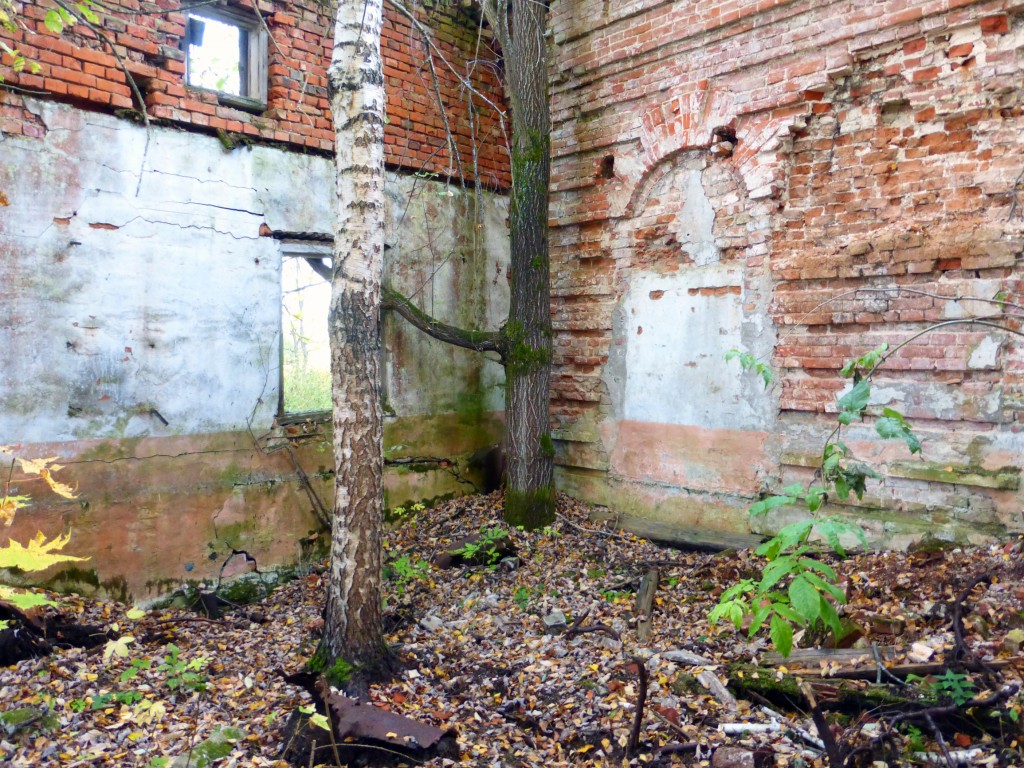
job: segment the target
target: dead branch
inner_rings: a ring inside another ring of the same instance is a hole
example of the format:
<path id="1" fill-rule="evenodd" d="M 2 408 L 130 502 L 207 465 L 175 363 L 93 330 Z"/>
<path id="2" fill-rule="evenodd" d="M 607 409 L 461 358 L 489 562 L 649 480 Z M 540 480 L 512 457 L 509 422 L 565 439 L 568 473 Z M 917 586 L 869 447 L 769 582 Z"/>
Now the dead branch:
<path id="1" fill-rule="evenodd" d="M 963 620 L 966 602 L 970 597 L 975 587 L 983 583 L 989 586 L 993 579 L 993 574 L 987 573 L 974 576 L 967 585 L 955 599 L 952 606 L 952 627 L 954 634 L 954 643 L 952 648 L 947 652 L 945 662 L 950 667 L 956 669 L 969 665 L 978 667 L 988 682 L 995 682 L 997 677 L 994 669 L 979 658 L 967 645 Z"/>
<path id="2" fill-rule="evenodd" d="M 811 707 L 810 711 L 814 725 L 823 744 L 829 761 L 829 765 L 838 767 L 845 765 L 845 750 L 837 742 L 829 726 L 822 708 L 818 703 L 813 689 L 810 684 L 805 682 L 800 684 L 800 689 Z"/>
<path id="3" fill-rule="evenodd" d="M 648 689 L 649 675 L 645 662 L 635 655 L 631 660 L 637 665 L 639 680 L 639 686 L 636 710 L 626 749 L 627 757 L 632 755 L 638 747 Z"/>

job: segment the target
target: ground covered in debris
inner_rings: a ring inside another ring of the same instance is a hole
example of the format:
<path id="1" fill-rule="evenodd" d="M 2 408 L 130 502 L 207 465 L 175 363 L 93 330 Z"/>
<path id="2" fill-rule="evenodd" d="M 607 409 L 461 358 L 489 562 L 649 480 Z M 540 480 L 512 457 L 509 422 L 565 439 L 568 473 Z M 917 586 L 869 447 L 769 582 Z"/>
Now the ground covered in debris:
<path id="1" fill-rule="evenodd" d="M 850 764 L 1024 765 L 1019 736 L 1021 656 L 1024 622 L 1020 542 L 972 550 L 953 549 L 851 557 L 838 565 L 847 586 L 847 648 L 829 652 L 800 651 L 781 664 L 765 644 L 727 626 L 709 627 L 707 616 L 723 589 L 745 576 L 759 578 L 762 561 L 750 552 L 696 553 L 668 549 L 589 522 L 584 506 L 562 497 L 555 526 L 529 534 L 500 526 L 500 495 L 459 499 L 432 510 L 411 512 L 387 534 L 387 637 L 405 670 L 394 680 L 371 689 L 373 704 L 457 733 L 458 757 L 435 757 L 428 765 L 521 766 L 615 765 L 824 766 L 826 751 L 840 749 Z M 0 761 L 13 766 L 123 766 L 282 765 L 287 723 L 297 707 L 309 710 L 310 696 L 278 675 L 300 671 L 313 652 L 322 626 L 322 578 L 315 566 L 305 576 L 274 591 L 266 600 L 212 620 L 188 611 L 130 612 L 130 606 L 59 596 L 62 617 L 103 628 L 110 636 L 91 649 L 65 649 L 0 670 Z M 459 541 L 482 532 L 465 553 L 487 562 L 493 542 L 498 563 L 474 564 L 455 557 L 445 570 L 430 564 Z M 652 616 L 636 615 L 637 590 L 657 570 Z M 343 762 L 349 745 L 337 744 Z"/>

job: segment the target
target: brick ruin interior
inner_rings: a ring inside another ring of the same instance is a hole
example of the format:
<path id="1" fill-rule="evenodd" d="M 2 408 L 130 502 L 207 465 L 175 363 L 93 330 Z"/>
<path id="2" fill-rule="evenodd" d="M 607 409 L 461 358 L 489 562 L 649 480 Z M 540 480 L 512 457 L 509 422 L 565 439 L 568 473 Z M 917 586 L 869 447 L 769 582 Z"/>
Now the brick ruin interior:
<path id="1" fill-rule="evenodd" d="M 751 532 L 746 507 L 759 494 L 810 477 L 831 426 L 844 362 L 884 342 L 895 346 L 932 323 L 949 323 L 901 348 L 875 379 L 875 401 L 902 409 L 923 440 L 922 458 L 854 423 L 845 442 L 884 476 L 848 507 L 880 545 L 901 546 L 926 534 L 969 541 L 1023 529 L 1020 481 L 1024 355 L 1013 335 L 959 321 L 998 310 L 989 299 L 1019 301 L 1024 240 L 1024 119 L 1021 112 L 1024 35 L 1022 8 L 1004 0 L 847 2 L 552 0 L 550 13 L 552 134 L 551 241 L 555 351 L 551 413 L 559 489 L 605 506 L 620 522 L 642 532 L 727 539 Z M 139 84 L 153 126 L 147 131 L 123 116 L 134 103 L 119 63 L 87 29 L 57 36 L 45 31 L 41 6 L 23 6 L 30 30 L 17 42 L 43 69 L 10 77 L 0 92 L 0 296 L 5 365 L 0 374 L 0 443 L 20 443 L 31 456 L 64 455 L 87 503 L 40 505 L 36 518 L 16 523 L 11 535 L 71 528 L 94 556 L 93 581 L 143 598 L 218 566 L 208 555 L 242 543 L 279 562 L 292 558 L 313 520 L 287 451 L 265 455 L 250 438 L 274 430 L 276 383 L 265 360 L 279 326 L 281 242 L 295 232 L 329 237 L 331 123 L 325 98 L 330 24 L 315 5 L 259 2 L 269 33 L 267 106 L 255 113 L 183 84 L 183 14 L 105 18 L 104 31 Z M 497 326 L 507 301 L 503 196 L 510 182 L 498 118 L 487 103 L 470 101 L 442 57 L 474 65 L 477 87 L 501 104 L 498 59 L 482 63 L 478 18 L 457 3 L 423 3 L 421 18 L 436 29 L 432 71 L 414 27 L 392 8 L 386 27 L 391 279 L 408 289 L 430 282 L 430 307 L 454 320 Z M 389 456 L 465 461 L 500 435 L 500 367 L 389 326 Z M 389 472 L 390 506 L 469 488 L 440 464 Z M 769 389 L 723 356 L 734 347 L 770 360 L 778 378 Z M 331 488 L 313 438 L 295 452 L 324 499 Z M 466 168 L 449 153 L 438 97 L 444 105 Z M 755 532 L 774 529 L 794 513 L 783 509 L 754 524 Z M 149 544 L 183 528 L 192 531 L 156 556 Z M 438 239 L 428 225 L 444 218 L 442 250 L 409 246 Z M 113 258 L 128 277 L 108 279 Z M 445 253 L 458 256 L 430 280 Z M 471 195 L 475 178 L 490 191 Z"/>

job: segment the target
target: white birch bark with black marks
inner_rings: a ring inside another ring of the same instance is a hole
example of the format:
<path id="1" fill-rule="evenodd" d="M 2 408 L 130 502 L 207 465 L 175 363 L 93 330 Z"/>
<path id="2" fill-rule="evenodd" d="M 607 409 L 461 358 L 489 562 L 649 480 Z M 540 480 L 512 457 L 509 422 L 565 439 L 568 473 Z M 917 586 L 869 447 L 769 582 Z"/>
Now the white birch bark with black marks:
<path id="1" fill-rule="evenodd" d="M 331 306 L 329 320 L 333 393 L 334 452 L 336 472 L 336 494 L 333 520 L 330 577 L 327 591 L 326 622 L 320 653 L 328 664 L 340 658 L 372 671 L 384 658 L 381 612 L 381 539 L 383 496 L 382 408 L 380 394 L 380 302 L 384 247 L 384 142 L 385 96 L 381 57 L 382 0 L 338 0 L 334 50 L 328 74 L 336 137 L 337 199 Z"/>

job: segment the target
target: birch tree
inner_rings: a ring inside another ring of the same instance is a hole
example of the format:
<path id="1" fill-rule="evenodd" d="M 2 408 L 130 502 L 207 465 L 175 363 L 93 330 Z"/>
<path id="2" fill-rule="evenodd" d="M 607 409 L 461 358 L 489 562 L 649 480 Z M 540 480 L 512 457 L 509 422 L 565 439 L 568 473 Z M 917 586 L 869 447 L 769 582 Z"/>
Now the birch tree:
<path id="1" fill-rule="evenodd" d="M 380 392 L 380 302 L 384 247 L 384 144 L 385 96 L 381 54 L 382 0 L 338 0 L 333 55 L 328 73 L 336 141 L 336 216 L 329 332 L 331 349 L 334 449 L 336 478 L 330 574 L 327 590 L 325 629 L 319 655 L 327 663 L 342 659 L 371 672 L 385 659 L 381 613 L 381 540 L 383 493 L 383 419 Z"/>

